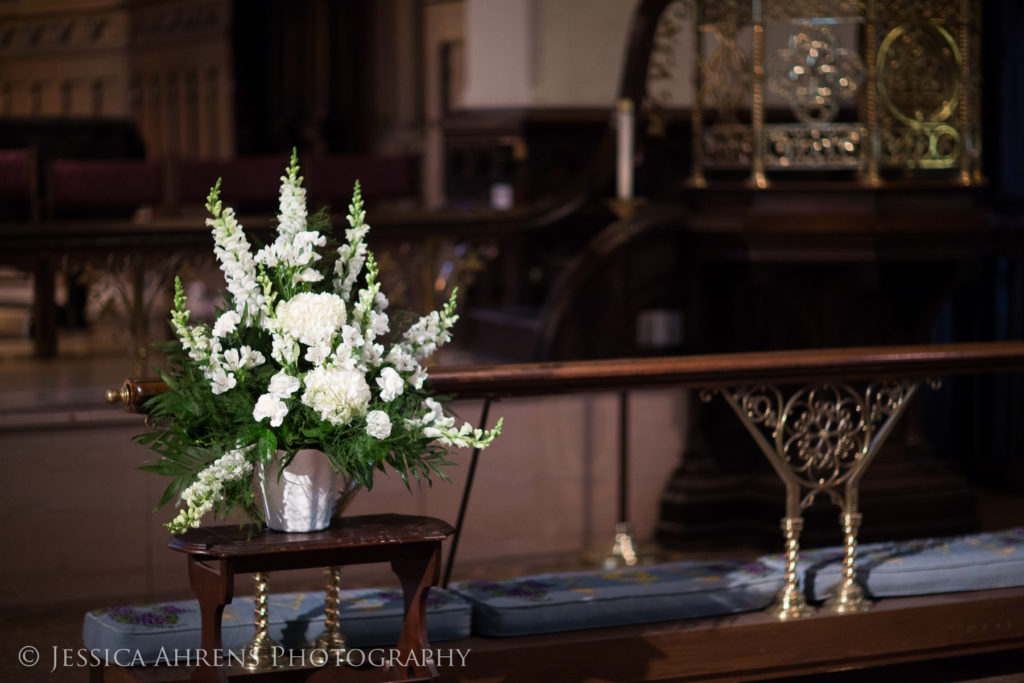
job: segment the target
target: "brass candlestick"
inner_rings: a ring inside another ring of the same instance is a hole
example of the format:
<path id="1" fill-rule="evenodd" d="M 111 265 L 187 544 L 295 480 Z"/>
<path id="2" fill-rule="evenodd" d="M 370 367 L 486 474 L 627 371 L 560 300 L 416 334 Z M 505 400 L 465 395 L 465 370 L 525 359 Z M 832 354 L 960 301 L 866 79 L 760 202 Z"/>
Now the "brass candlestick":
<path id="1" fill-rule="evenodd" d="M 845 544 L 843 564 L 842 579 L 832 590 L 832 596 L 826 600 L 825 607 L 840 613 L 867 611 L 872 607 L 872 603 L 865 598 L 861 586 L 855 582 L 856 570 L 856 559 L 857 531 L 860 525 L 862 517 L 861 513 L 843 513 L 840 518 L 844 531 Z"/>
<path id="2" fill-rule="evenodd" d="M 341 566 L 329 566 L 324 569 L 326 578 L 325 597 L 325 630 L 315 641 L 316 658 L 321 658 L 325 661 L 314 661 L 318 666 L 322 666 L 332 659 L 337 662 L 343 661 L 347 645 L 346 641 L 339 628 L 339 592 L 341 585 Z"/>
<path id="3" fill-rule="evenodd" d="M 244 668 L 250 671 L 266 671 L 280 668 L 280 664 L 277 660 L 277 654 L 283 652 L 283 647 L 270 638 L 269 633 L 268 600 L 269 593 L 268 584 L 268 575 L 263 572 L 255 572 L 254 579 L 256 588 L 254 595 L 254 620 L 255 634 L 253 639 L 247 647 Z"/>
<path id="4" fill-rule="evenodd" d="M 785 536 L 785 585 L 776 597 L 776 602 L 772 612 L 781 620 L 787 620 L 807 617 L 814 614 L 814 609 L 807 604 L 804 592 L 799 589 L 798 580 L 799 535 L 802 530 L 803 519 L 799 517 L 787 517 L 782 520 L 781 526 Z"/>

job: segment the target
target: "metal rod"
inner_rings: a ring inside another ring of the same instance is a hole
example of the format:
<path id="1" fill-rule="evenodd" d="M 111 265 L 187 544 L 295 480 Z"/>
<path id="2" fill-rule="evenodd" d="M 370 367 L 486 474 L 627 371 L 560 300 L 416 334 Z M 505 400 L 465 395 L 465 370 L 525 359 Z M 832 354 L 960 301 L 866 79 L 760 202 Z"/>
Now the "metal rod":
<path id="1" fill-rule="evenodd" d="M 628 439 L 628 391 L 620 391 L 619 396 L 619 461 L 618 522 L 625 523 L 629 521 L 628 490 L 629 486 Z"/>
<path id="2" fill-rule="evenodd" d="M 448 560 L 445 567 L 442 587 L 447 588 L 449 583 L 467 508 L 480 452 L 480 448 L 474 448 L 466 481 L 461 500 L 455 529 L 449 551 Z M 480 428 L 485 430 L 490 409 L 491 399 L 484 399 L 480 420 Z"/>

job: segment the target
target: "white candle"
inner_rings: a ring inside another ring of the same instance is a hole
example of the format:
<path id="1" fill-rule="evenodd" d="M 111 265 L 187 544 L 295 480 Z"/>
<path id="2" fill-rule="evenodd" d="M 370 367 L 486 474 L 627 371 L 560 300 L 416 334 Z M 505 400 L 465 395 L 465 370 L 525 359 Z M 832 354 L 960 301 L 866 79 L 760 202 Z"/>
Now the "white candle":
<path id="1" fill-rule="evenodd" d="M 617 116 L 617 198 L 622 199 L 631 199 L 633 195 L 633 162 L 634 144 L 633 103 L 629 98 L 618 99 L 616 108 Z"/>

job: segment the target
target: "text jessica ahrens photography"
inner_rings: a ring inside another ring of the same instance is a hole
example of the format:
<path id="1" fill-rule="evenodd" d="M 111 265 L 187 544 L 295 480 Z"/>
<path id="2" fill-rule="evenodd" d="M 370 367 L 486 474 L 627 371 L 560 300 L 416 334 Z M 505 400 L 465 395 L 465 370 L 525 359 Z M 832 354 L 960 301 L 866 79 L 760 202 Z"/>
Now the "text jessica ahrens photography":
<path id="1" fill-rule="evenodd" d="M 260 654 L 261 660 L 267 660 L 276 668 L 303 668 L 332 666 L 371 667 L 426 667 L 432 664 L 438 668 L 466 666 L 471 650 L 467 648 L 436 648 L 404 651 L 394 648 L 348 648 L 340 651 L 323 649 L 292 650 L 277 646 L 268 654 Z M 231 666 L 243 667 L 251 662 L 256 653 L 246 649 L 222 649 L 212 650 L 180 648 L 161 648 L 155 660 L 147 660 L 140 651 L 129 648 L 107 649 L 68 648 L 52 645 L 51 673 L 59 669 L 115 665 L 122 667 L 190 667 L 204 665 L 216 667 Z M 23 667 L 34 668 L 41 660 L 39 649 L 32 646 L 24 646 L 19 652 L 18 658 Z"/>

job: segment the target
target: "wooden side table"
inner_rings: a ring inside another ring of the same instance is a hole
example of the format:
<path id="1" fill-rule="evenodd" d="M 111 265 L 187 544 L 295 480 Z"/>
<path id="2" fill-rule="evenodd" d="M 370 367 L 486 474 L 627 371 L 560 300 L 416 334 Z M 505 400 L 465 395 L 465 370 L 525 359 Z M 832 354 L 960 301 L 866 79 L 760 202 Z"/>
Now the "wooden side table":
<path id="1" fill-rule="evenodd" d="M 282 533 L 249 526 L 223 526 L 201 527 L 173 537 L 168 544 L 172 549 L 187 553 L 190 582 L 200 604 L 202 650 L 207 653 L 219 652 L 222 646 L 221 627 L 224 606 L 232 601 L 235 574 L 381 562 L 390 562 L 402 586 L 405 610 L 401 633 L 396 648 L 404 654 L 429 649 L 426 627 L 426 599 L 430 587 L 439 580 L 441 544 L 454 530 L 448 523 L 430 517 L 383 514 L 338 519 L 326 530 L 308 533 Z M 437 678 L 436 667 L 432 664 L 391 672 L 399 677 L 394 680 L 433 680 Z M 193 672 L 192 681 L 227 681 L 227 671 L 210 663 L 201 663 Z"/>

